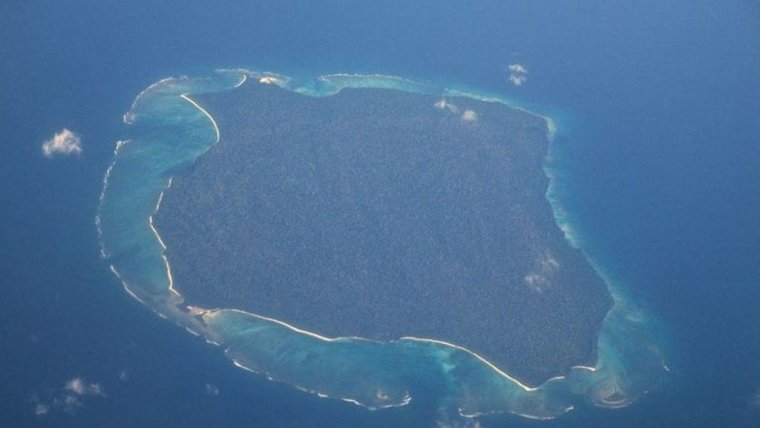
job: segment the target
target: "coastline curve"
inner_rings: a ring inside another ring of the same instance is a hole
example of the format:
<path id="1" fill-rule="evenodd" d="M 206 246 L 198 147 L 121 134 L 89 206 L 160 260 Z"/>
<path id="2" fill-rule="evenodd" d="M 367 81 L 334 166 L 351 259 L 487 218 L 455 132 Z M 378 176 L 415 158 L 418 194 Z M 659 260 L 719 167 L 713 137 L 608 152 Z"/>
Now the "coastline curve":
<path id="1" fill-rule="evenodd" d="M 440 90 L 434 85 L 393 76 L 341 74 L 325 75 L 303 82 L 275 73 L 225 69 L 205 78 L 165 78 L 151 85 L 138 96 L 123 120 L 132 130 L 130 139 L 117 142 L 113 161 L 105 174 L 96 221 L 102 255 L 127 292 L 161 317 L 166 318 L 222 348 L 235 365 L 324 398 L 336 398 L 371 409 L 405 406 L 413 399 L 408 379 L 422 375 L 445 378 L 449 389 L 441 399 L 465 418 L 505 412 L 536 419 L 551 419 L 572 410 L 580 400 L 611 409 L 626 406 L 661 380 L 667 369 L 662 352 L 652 338 L 652 321 L 623 287 L 590 260 L 607 284 L 614 303 L 600 329 L 595 367 L 575 366 L 566 375 L 553 378 L 536 387 L 529 387 L 476 354 L 456 345 L 431 339 L 408 337 L 386 343 L 354 337 L 330 338 L 302 330 L 281 321 L 237 310 L 188 307 L 179 292 L 175 290 L 165 244 L 152 222 L 176 171 L 191 163 L 220 139 L 220 130 L 212 116 L 192 98 L 192 94 L 233 89 L 252 79 L 311 96 L 328 96 L 348 87 L 387 88 L 444 96 L 462 96 L 490 102 L 499 102 L 544 118 L 550 140 L 548 159 L 557 158 L 555 140 L 559 130 L 552 118 L 528 111 L 496 96 L 453 89 Z M 572 246 L 583 248 L 561 204 L 557 186 L 559 170 L 552 165 L 544 165 L 549 184 L 546 197 L 551 204 L 556 222 Z M 376 369 L 356 383 L 357 373 L 366 373 L 367 366 Z M 407 369 L 393 370 L 391 362 L 403 361 Z"/>

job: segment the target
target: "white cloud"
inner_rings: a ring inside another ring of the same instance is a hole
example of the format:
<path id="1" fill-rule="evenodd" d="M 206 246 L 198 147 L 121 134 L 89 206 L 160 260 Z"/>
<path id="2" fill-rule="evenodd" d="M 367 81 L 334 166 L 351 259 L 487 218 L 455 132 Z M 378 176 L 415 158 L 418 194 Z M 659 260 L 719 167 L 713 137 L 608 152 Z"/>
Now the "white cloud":
<path id="1" fill-rule="evenodd" d="M 73 378 L 66 383 L 64 390 L 65 390 L 80 396 L 105 396 L 104 391 L 101 385 L 97 383 L 88 383 L 82 378 Z"/>
<path id="2" fill-rule="evenodd" d="M 511 72 L 519 74 L 528 74 L 528 70 L 523 65 L 519 64 L 511 64 L 507 67 Z"/>
<path id="3" fill-rule="evenodd" d="M 508 70 L 510 73 L 509 80 L 513 85 L 517 86 L 521 86 L 525 84 L 527 80 L 528 69 L 522 64 L 515 63 L 508 66 Z"/>
<path id="4" fill-rule="evenodd" d="M 476 112 L 472 110 L 468 109 L 467 111 L 466 109 L 462 115 L 462 120 L 469 122 L 473 122 L 477 120 L 478 116 Z"/>
<path id="5" fill-rule="evenodd" d="M 83 406 L 82 402 L 76 397 L 72 395 L 67 395 L 61 399 L 55 399 L 53 403 L 54 406 L 62 408 L 64 412 L 69 413 L 69 414 L 74 413 L 79 408 Z"/>
<path id="6" fill-rule="evenodd" d="M 559 263 L 547 250 L 543 255 L 538 257 L 534 262 L 535 268 L 533 271 L 524 276 L 524 282 L 535 291 L 541 293 L 550 286 L 551 286 L 553 277 L 560 267 Z"/>
<path id="7" fill-rule="evenodd" d="M 205 385 L 205 390 L 208 395 L 214 396 L 218 396 L 220 392 L 218 387 L 213 384 L 209 383 Z"/>
<path id="8" fill-rule="evenodd" d="M 34 408 L 34 412 L 36 416 L 42 416 L 46 415 L 49 411 L 50 410 L 49 406 L 41 403 L 37 403 Z"/>
<path id="9" fill-rule="evenodd" d="M 80 154 L 82 151 L 81 137 L 68 129 L 64 128 L 50 139 L 43 142 L 42 147 L 43 154 L 47 157 L 51 157 L 55 155 L 63 155 Z"/>
<path id="10" fill-rule="evenodd" d="M 434 103 L 434 107 L 438 109 L 443 111 L 447 111 L 454 114 L 458 114 L 460 110 L 456 105 L 449 101 L 443 98 Z M 461 119 L 468 122 L 473 122 L 477 120 L 478 116 L 476 112 L 470 109 L 465 109 L 461 116 Z"/>
<path id="11" fill-rule="evenodd" d="M 443 98 L 442 98 L 433 105 L 438 109 L 443 110 L 447 110 L 453 113 L 457 113 L 459 110 L 457 106 L 449 101 Z"/>
<path id="12" fill-rule="evenodd" d="M 509 76 L 509 80 L 513 85 L 517 86 L 521 86 L 524 85 L 527 80 L 526 76 L 512 74 Z"/>
<path id="13" fill-rule="evenodd" d="M 275 84 L 279 83 L 279 79 L 277 77 L 273 76 L 263 76 L 259 78 L 259 83 L 264 84 Z"/>
<path id="14" fill-rule="evenodd" d="M 36 416 L 41 417 L 45 416 L 53 410 L 61 411 L 70 414 L 76 413 L 79 408 L 83 407 L 86 399 L 90 397 L 106 397 L 104 389 L 100 383 L 88 382 L 83 378 L 75 377 L 66 382 L 62 388 L 52 390 L 48 389 L 41 394 L 44 398 L 39 398 L 36 394 L 33 399 L 34 405 L 33 411 Z"/>

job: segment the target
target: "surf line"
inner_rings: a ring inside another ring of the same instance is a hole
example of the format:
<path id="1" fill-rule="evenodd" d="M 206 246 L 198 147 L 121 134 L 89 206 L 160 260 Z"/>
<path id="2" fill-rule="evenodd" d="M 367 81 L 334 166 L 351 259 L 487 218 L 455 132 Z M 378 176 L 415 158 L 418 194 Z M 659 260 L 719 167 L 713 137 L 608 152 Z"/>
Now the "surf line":
<path id="1" fill-rule="evenodd" d="M 237 88 L 241 86 L 246 82 L 248 77 L 246 73 L 243 73 L 242 76 L 242 78 L 240 82 L 236 84 L 233 88 Z"/>
<path id="2" fill-rule="evenodd" d="M 103 206 L 105 202 L 108 188 L 112 172 L 117 162 L 120 151 L 124 145 L 132 141 L 133 140 L 118 140 L 113 153 L 113 159 L 106 171 L 103 178 L 101 191 L 99 195 L 99 202 L 95 219 L 96 230 L 97 230 L 101 258 L 106 259 L 108 256 L 103 240 L 103 232 L 101 223 Z"/>
<path id="3" fill-rule="evenodd" d="M 298 328 L 281 320 L 237 309 L 204 310 L 201 316 L 213 318 L 224 312 L 241 314 L 267 321 L 286 328 L 297 333 L 325 342 L 341 342 L 349 340 L 384 343 L 365 338 L 354 336 L 326 337 L 310 331 Z M 434 339 L 406 336 L 399 339 L 411 341 L 431 343 L 451 348 L 468 353 L 476 358 L 480 362 L 496 372 L 504 378 L 513 383 L 526 392 L 535 392 L 539 390 L 541 386 L 549 382 L 565 380 L 565 376 L 556 376 L 535 387 L 528 386 L 497 367 L 492 363 L 476 353 L 464 347 L 443 341 Z"/>
<path id="4" fill-rule="evenodd" d="M 130 296 L 142 304 L 148 306 L 146 302 L 142 299 L 132 290 L 130 288 L 128 284 L 117 270 L 112 263 L 109 268 L 113 274 L 117 277 L 117 279 L 121 282 L 124 289 Z"/>
<path id="5" fill-rule="evenodd" d="M 513 383 L 526 392 L 536 392 L 541 387 L 530 387 L 497 367 L 491 362 L 469 349 L 443 341 L 432 339 L 407 336 L 400 339 L 413 341 L 433 343 L 465 352 L 473 356 L 483 364 L 490 368 L 504 378 Z M 237 309 L 221 309 L 206 312 L 206 316 L 213 316 L 223 311 L 240 313 L 279 325 L 298 333 L 321 341 L 328 342 L 351 340 L 357 340 L 374 341 L 360 337 L 343 337 L 329 338 L 310 331 L 298 328 L 283 321 Z M 541 118 L 546 122 L 549 140 L 552 140 L 556 131 L 556 125 L 551 117 L 525 109 L 498 97 L 480 96 L 462 91 L 454 91 L 450 95 L 464 97 L 489 102 L 498 102 L 507 106 Z M 213 116 L 199 104 L 189 96 L 189 93 L 182 93 L 180 97 L 201 111 L 213 125 L 216 135 L 216 144 L 220 139 L 220 130 Z M 165 254 L 161 252 L 165 264 L 169 281 L 169 291 L 181 297 L 180 293 L 174 288 L 171 267 Z M 413 84 L 416 82 L 394 76 L 375 75 L 371 77 L 394 78 L 399 81 Z M 151 216 L 149 223 L 160 244 L 165 250 L 166 248 L 158 232 L 153 226 Z M 319 77 L 323 80 L 329 82 L 329 77 L 359 77 L 355 75 L 349 75 L 336 74 Z M 233 87 L 238 88 L 247 80 L 247 76 L 243 72 L 243 80 Z M 547 380 L 548 381 L 564 379 L 563 375 Z M 163 197 L 163 191 L 156 207 L 157 211 Z"/>
<path id="6" fill-rule="evenodd" d="M 400 338 L 404 340 L 433 343 L 468 353 L 507 380 L 527 392 L 535 392 L 548 382 L 565 380 L 565 376 L 556 376 L 535 387 L 528 386 L 502 370 L 486 359 L 469 349 L 450 343 L 434 339 L 411 337 Z M 223 312 L 239 313 L 279 325 L 297 333 L 325 342 L 332 342 L 350 340 L 357 340 L 374 341 L 360 337 L 326 337 L 310 331 L 298 328 L 280 320 L 237 309 L 219 309 L 206 311 L 203 315 L 213 317 Z M 557 125 L 551 117 L 531 111 L 499 97 L 485 96 L 462 91 L 448 91 L 443 95 L 464 97 L 489 102 L 498 102 L 512 108 L 538 117 L 544 120 L 547 128 L 547 136 L 551 144 L 557 132 Z M 190 97 L 188 92 L 178 96 L 202 112 L 209 120 L 214 128 L 216 135 L 215 143 L 220 141 L 220 130 L 213 116 L 198 103 Z M 174 288 L 171 267 L 166 256 L 162 253 L 169 280 L 169 291 L 181 297 L 180 293 Z M 338 75 L 319 76 L 321 80 L 329 82 L 330 77 L 338 78 L 345 77 L 360 77 L 353 75 Z M 152 221 L 148 221 L 159 243 L 165 250 L 166 248 L 158 232 L 153 226 Z M 241 86 L 247 81 L 247 75 L 243 72 L 243 78 L 234 88 Z M 575 368 L 584 369 L 593 372 L 597 369 L 593 367 L 580 366 Z M 253 371 L 233 359 L 236 366 Z M 407 82 L 407 79 L 397 78 L 400 82 Z M 159 198 L 158 205 L 160 205 L 163 194 Z M 372 77 L 389 77 L 380 75 Z M 261 83 L 274 83 L 267 81 Z M 408 82 L 414 84 L 414 80 Z"/>
<path id="7" fill-rule="evenodd" d="M 201 106 L 197 102 L 190 98 L 188 93 L 180 94 L 180 97 L 191 104 L 199 110 L 209 119 L 213 126 L 216 134 L 216 138 L 215 143 L 218 143 L 220 139 L 220 131 L 218 126 L 212 115 Z"/>
<path id="8" fill-rule="evenodd" d="M 238 368 L 249 372 L 259 376 L 263 376 L 268 380 L 272 382 L 282 382 L 290 385 L 301 392 L 312 394 L 324 399 L 334 399 L 344 401 L 369 410 L 371 411 L 390 408 L 401 407 L 408 405 L 412 401 L 412 397 L 408 392 L 404 392 L 403 397 L 400 402 L 396 403 L 374 406 L 362 403 L 360 400 L 347 397 L 340 397 L 334 396 L 315 390 L 310 389 L 294 383 L 277 379 L 269 373 L 251 368 L 246 365 L 235 358 L 231 358 L 234 366 Z"/>
<path id="9" fill-rule="evenodd" d="M 155 82 L 139 93 L 137 97 L 133 101 L 129 111 L 123 115 L 123 122 L 128 125 L 134 124 L 135 115 L 134 111 L 137 107 L 137 105 L 141 99 L 143 97 L 153 89 L 165 84 L 169 84 L 177 81 L 181 79 L 173 77 L 166 77 Z"/>

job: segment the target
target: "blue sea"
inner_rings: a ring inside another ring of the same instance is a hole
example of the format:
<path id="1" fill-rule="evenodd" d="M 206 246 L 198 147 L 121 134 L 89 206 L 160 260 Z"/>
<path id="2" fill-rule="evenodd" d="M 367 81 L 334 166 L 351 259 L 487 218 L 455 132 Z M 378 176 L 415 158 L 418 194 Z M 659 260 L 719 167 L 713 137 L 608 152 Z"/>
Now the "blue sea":
<path id="1" fill-rule="evenodd" d="M 516 427 L 760 427 L 760 119 L 760 3 L 744 0 L 607 2 L 542 0 L 495 2 L 446 1 L 214 2 L 147 1 L 119 2 L 19 2 L 0 2 L 0 153 L 2 157 L 0 201 L 0 384 L 0 426 L 119 426 L 404 427 L 455 426 Z M 324 399 L 237 369 L 220 350 L 159 317 L 128 295 L 102 258 L 95 223 L 104 174 L 113 161 L 115 142 L 131 136 L 122 119 L 139 92 L 166 76 L 206 76 L 218 68 L 238 67 L 307 76 L 341 73 L 394 75 L 501 98 L 553 118 L 559 127 L 551 162 L 557 181 L 554 189 L 574 238 L 594 265 L 638 303 L 670 371 L 640 399 L 624 409 L 604 409 L 586 403 L 551 421 L 534 421 L 507 413 L 467 421 L 442 411 L 436 397 L 445 384 L 438 378 L 412 385 L 414 398 L 410 406 L 372 411 L 337 400 Z M 64 127 L 81 134 L 83 151 L 78 155 L 46 158 L 40 145 Z M 520 86 L 509 81 L 514 63 L 527 68 Z"/>

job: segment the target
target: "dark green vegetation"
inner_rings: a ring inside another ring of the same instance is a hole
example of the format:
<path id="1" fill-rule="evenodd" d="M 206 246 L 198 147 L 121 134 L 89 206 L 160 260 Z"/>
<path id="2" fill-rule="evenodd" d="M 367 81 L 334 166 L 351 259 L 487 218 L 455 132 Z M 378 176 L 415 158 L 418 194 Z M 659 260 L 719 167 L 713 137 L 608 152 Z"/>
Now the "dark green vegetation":
<path id="1" fill-rule="evenodd" d="M 387 340 L 410 336 L 441 340 L 464 346 L 527 383 L 537 384 L 578 364 L 594 365 L 596 335 L 612 301 L 604 284 L 580 252 L 569 245 L 554 220 L 545 193 L 549 182 L 541 166 L 548 147 L 545 123 L 541 118 L 497 104 L 456 97 L 436 108 L 437 97 L 380 89 L 345 90 L 334 96 L 314 99 L 270 85 L 251 83 L 231 91 L 194 97 L 214 116 L 221 130 L 221 141 L 174 181 L 155 220 L 167 246 L 176 286 L 194 305 L 241 309 L 280 320 L 326 336 L 358 336 Z"/>

